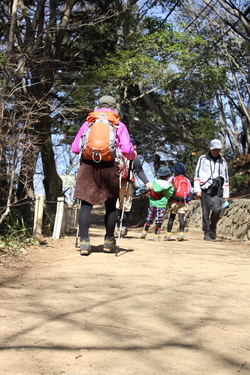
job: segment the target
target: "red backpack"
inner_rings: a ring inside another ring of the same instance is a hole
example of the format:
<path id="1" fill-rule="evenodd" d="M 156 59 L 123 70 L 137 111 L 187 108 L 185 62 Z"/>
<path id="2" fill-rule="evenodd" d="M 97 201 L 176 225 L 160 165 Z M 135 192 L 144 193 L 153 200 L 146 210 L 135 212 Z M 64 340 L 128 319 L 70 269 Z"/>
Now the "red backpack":
<path id="1" fill-rule="evenodd" d="M 190 200 L 190 195 L 192 191 L 192 187 L 189 179 L 183 175 L 178 175 L 173 178 L 172 183 L 175 190 L 173 197 L 171 200 L 175 201 L 179 203 L 185 203 Z M 182 201 L 178 200 L 175 200 L 174 197 L 184 198 L 183 199 Z"/>
<path id="2" fill-rule="evenodd" d="M 116 133 L 119 122 L 119 115 L 113 112 L 109 111 L 95 111 L 90 113 L 89 113 L 87 117 L 88 125 L 84 134 L 82 135 L 80 148 L 82 149 L 82 155 L 83 159 L 92 160 L 96 162 L 105 161 L 111 161 L 115 160 L 116 154 Z"/>
<path id="3" fill-rule="evenodd" d="M 155 200 L 157 200 L 162 199 L 160 198 L 164 195 L 163 194 L 162 192 L 155 192 L 154 190 L 150 190 L 149 193 L 151 197 Z"/>

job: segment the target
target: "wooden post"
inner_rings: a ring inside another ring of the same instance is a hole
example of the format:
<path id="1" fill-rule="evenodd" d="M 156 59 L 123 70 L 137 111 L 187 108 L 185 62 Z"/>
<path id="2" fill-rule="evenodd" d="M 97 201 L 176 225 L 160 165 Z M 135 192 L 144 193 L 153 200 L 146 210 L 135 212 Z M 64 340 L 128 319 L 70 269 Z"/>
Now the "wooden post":
<path id="1" fill-rule="evenodd" d="M 57 209 L 55 221 L 54 225 L 53 236 L 52 238 L 55 239 L 59 239 L 61 235 L 62 226 L 64 207 L 64 198 L 62 197 L 58 197 L 57 200 Z"/>
<path id="2" fill-rule="evenodd" d="M 72 219 L 73 213 L 73 206 L 70 204 L 68 204 L 66 208 L 65 223 L 65 233 L 69 233 L 71 230 L 73 226 L 72 224 L 73 218 Z"/>
<path id="3" fill-rule="evenodd" d="M 38 194 L 36 195 L 35 208 L 34 222 L 33 229 L 33 234 L 35 241 L 36 244 L 40 245 L 41 241 L 42 225 L 43 214 L 44 200 L 44 195 L 42 194 Z"/>
<path id="4" fill-rule="evenodd" d="M 62 223 L 61 228 L 61 234 L 65 234 L 67 233 L 66 230 L 66 225 L 68 214 L 68 206 L 64 204 L 63 211 Z"/>
<path id="5" fill-rule="evenodd" d="M 70 229 L 71 218 L 72 212 L 72 206 L 69 204 L 65 204 L 64 206 L 64 210 L 63 217 L 61 233 L 64 234 L 65 234 L 69 233 Z"/>

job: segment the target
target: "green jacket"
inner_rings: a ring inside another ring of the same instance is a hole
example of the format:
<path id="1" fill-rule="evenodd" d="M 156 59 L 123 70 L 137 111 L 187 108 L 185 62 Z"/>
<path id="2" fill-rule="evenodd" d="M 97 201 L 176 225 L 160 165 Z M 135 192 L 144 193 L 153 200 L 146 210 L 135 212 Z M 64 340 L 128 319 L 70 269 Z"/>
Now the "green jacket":
<path id="1" fill-rule="evenodd" d="M 173 195 L 174 191 L 172 184 L 165 180 L 160 179 L 156 177 L 153 182 L 153 191 L 156 193 L 162 193 L 161 197 L 158 199 L 154 199 L 150 194 L 149 199 L 149 205 L 151 205 L 155 207 L 161 208 L 161 207 L 165 208 L 167 206 L 168 202 L 168 198 L 169 198 Z"/>

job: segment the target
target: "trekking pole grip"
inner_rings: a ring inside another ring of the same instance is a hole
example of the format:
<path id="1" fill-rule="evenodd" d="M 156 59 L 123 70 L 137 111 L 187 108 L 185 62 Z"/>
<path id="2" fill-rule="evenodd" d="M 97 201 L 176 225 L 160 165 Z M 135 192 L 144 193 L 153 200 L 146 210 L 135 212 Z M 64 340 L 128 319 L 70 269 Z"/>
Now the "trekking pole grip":
<path id="1" fill-rule="evenodd" d="M 132 170 L 133 160 L 131 160 L 129 161 L 129 165 L 128 176 L 127 181 L 130 181 L 131 176 L 130 175 Z"/>

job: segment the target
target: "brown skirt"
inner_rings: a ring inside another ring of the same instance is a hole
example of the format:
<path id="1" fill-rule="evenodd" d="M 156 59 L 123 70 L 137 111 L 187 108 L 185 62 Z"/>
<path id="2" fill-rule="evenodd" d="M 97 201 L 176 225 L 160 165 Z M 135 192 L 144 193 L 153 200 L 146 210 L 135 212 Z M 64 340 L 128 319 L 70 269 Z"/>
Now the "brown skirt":
<path id="1" fill-rule="evenodd" d="M 75 187 L 74 198 L 80 199 L 88 202 L 93 205 L 97 205 L 105 202 L 108 198 L 115 197 L 119 197 L 119 170 L 116 164 L 112 162 L 103 162 L 97 163 L 93 161 L 81 161 L 76 181 Z"/>

